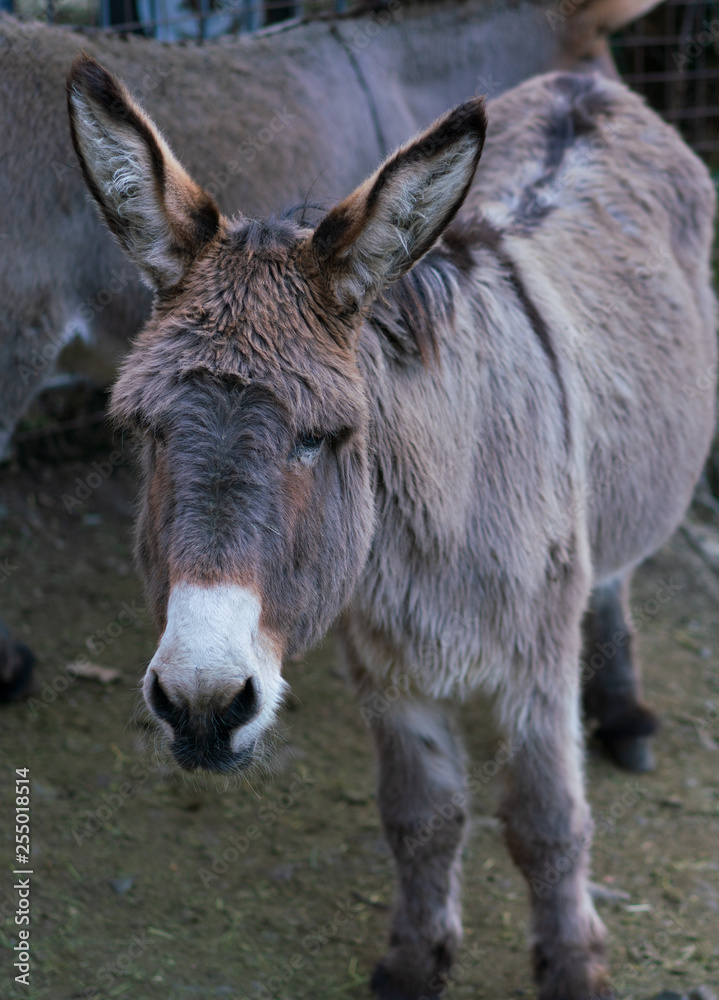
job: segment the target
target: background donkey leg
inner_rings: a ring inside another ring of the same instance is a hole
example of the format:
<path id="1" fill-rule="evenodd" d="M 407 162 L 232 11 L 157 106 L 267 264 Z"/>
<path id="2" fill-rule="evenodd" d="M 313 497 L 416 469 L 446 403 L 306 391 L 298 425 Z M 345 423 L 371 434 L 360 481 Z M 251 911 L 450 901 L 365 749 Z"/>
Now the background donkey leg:
<path id="1" fill-rule="evenodd" d="M 461 941 L 460 854 L 466 822 L 466 798 L 463 748 L 446 713 L 435 703 L 402 700 L 392 703 L 382 714 L 366 712 L 377 746 L 379 761 L 379 805 L 385 833 L 395 858 L 400 886 L 393 915 L 389 953 L 377 964 L 371 988 L 383 1000 L 414 1000 L 439 997 L 445 984 L 441 974 L 449 970 Z"/>
<path id="2" fill-rule="evenodd" d="M 583 624 L 584 638 L 584 655 L 582 663 L 584 686 L 583 698 L 586 715 L 599 723 L 595 736 L 620 766 L 633 771 L 648 771 L 653 769 L 654 761 L 649 737 L 656 732 L 658 725 L 656 715 L 641 703 L 640 673 L 633 654 L 633 637 L 627 621 L 628 609 L 629 573 L 595 589 Z"/>
<path id="3" fill-rule="evenodd" d="M 583 757 L 579 681 L 575 665 L 580 638 L 575 643 L 562 671 L 544 679 L 544 685 L 532 684 L 531 673 L 521 683 L 515 676 L 512 691 L 508 691 L 500 702 L 500 721 L 512 746 L 518 748 L 508 766 L 506 788 L 500 810 L 506 841 L 511 855 L 529 883 L 534 971 L 541 1000 L 587 1000 L 594 995 L 610 996 L 604 963 L 605 929 L 594 908 L 587 888 L 592 824 L 584 792 Z"/>
<path id="4" fill-rule="evenodd" d="M 29 689 L 32 679 L 32 674 L 35 658 L 32 652 L 25 644 L 12 640 L 5 624 L 0 619 L 0 702 L 11 701 L 21 697 Z"/>

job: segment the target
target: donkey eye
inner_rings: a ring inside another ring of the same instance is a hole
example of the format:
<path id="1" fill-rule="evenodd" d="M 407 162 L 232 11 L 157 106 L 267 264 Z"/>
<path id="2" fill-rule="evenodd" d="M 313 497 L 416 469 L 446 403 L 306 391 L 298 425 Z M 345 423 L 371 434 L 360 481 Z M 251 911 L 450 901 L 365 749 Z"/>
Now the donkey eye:
<path id="1" fill-rule="evenodd" d="M 305 463 L 309 463 L 316 459 L 320 451 L 325 440 L 324 436 L 306 435 L 301 435 L 296 440 L 290 457 Z"/>

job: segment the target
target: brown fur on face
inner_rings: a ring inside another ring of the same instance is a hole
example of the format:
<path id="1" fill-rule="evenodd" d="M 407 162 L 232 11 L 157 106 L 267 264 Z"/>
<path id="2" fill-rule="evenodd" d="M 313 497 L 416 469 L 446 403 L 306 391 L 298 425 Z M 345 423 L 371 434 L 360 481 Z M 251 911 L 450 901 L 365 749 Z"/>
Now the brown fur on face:
<path id="1" fill-rule="evenodd" d="M 319 292 L 303 276 L 297 263 L 305 252 L 308 233 L 289 221 L 265 224 L 243 221 L 226 224 L 185 279 L 180 292 L 161 302 L 129 359 L 113 393 L 113 413 L 118 420 L 143 432 L 146 497 L 138 527 L 137 551 L 158 621 L 162 624 L 169 587 L 179 580 L 213 582 L 230 580 L 256 586 L 263 598 L 263 621 L 290 655 L 317 641 L 348 596 L 365 557 L 373 519 L 367 451 L 368 408 L 354 353 L 347 345 L 353 331 L 340 321 L 320 322 Z M 321 540 L 328 532 L 344 542 L 329 559 Z M 303 440 L 323 437 L 318 456 L 303 453 Z"/>
<path id="2" fill-rule="evenodd" d="M 113 395 L 113 412 L 123 423 L 142 428 L 152 440 L 145 453 L 147 502 L 141 518 L 137 548 L 160 623 L 170 588 L 184 581 L 210 585 L 231 582 L 253 589 L 261 597 L 263 626 L 294 654 L 318 639 L 347 601 L 363 567 L 371 537 L 373 503 L 369 477 L 367 388 L 361 380 L 356 349 L 362 310 L 388 282 L 406 273 L 458 211 L 477 166 L 487 126 L 482 100 L 476 98 L 444 116 L 410 144 L 403 147 L 342 205 L 339 215 L 351 219 L 356 238 L 348 245 L 345 231 L 332 223 L 337 211 L 313 233 L 290 222 L 222 221 L 178 280 L 174 272 L 160 282 L 155 314 L 127 363 Z M 158 226 L 157 217 L 186 216 L 196 194 L 169 150 L 160 145 L 151 122 L 114 106 L 124 91 L 110 79 L 100 87 L 96 62 L 78 60 L 70 77 L 70 111 L 80 152 L 102 210 L 109 213 L 129 254 L 144 267 L 167 258 L 175 246 L 176 229 Z M 430 318 L 431 299 L 442 302 L 444 290 L 406 279 L 402 314 Z M 176 207 L 157 182 L 156 152 L 178 173 L 187 192 Z M 113 150 L 110 170 L 102 156 L 108 147 Z M 192 236 L 179 251 L 192 254 Z M 425 335 L 418 331 L 418 350 L 423 353 Z M 114 105 L 109 111 L 102 106 L 102 94 Z"/>

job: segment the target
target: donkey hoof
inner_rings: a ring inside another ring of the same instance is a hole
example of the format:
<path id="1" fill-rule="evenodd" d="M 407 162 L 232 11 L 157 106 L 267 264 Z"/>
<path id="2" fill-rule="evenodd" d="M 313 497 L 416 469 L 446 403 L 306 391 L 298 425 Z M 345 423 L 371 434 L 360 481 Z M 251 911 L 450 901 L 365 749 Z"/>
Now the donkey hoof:
<path id="1" fill-rule="evenodd" d="M 587 950 L 568 947 L 551 965 L 540 946 L 535 946 L 534 957 L 535 978 L 538 988 L 538 1000 L 617 1000 L 617 994 L 609 980 L 607 970 L 603 960 L 603 946 L 597 945 Z"/>
<path id="2" fill-rule="evenodd" d="M 6 640 L 0 634 L 0 702 L 10 702 L 20 699 L 30 689 L 35 658 L 33 652 L 23 643 Z"/>
<path id="3" fill-rule="evenodd" d="M 604 739 L 602 742 L 605 749 L 619 767 L 625 770 L 640 773 L 655 771 L 656 763 L 650 737 L 641 736 L 639 737 L 622 737 L 611 739 Z"/>
<path id="4" fill-rule="evenodd" d="M 435 988 L 429 986 L 418 983 L 412 973 L 403 973 L 398 970 L 391 969 L 384 960 L 379 962 L 375 968 L 371 981 L 371 988 L 378 1000 L 439 1000 L 443 992 L 443 987 Z"/>
<path id="5" fill-rule="evenodd" d="M 650 739 L 657 731 L 659 727 L 658 719 L 650 709 L 640 704 L 635 704 L 628 708 L 617 718 L 612 719 L 611 723 L 600 727 L 594 735 L 606 751 L 621 768 L 636 772 L 647 772 L 655 769 L 655 762 Z"/>

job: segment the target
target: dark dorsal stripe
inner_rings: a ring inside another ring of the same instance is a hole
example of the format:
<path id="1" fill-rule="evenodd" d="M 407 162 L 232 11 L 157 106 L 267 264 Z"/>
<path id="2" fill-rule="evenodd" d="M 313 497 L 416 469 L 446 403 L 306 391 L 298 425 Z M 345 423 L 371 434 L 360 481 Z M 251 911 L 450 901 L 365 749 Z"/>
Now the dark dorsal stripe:
<path id="1" fill-rule="evenodd" d="M 544 160 L 541 174 L 524 189 L 514 215 L 513 230 L 521 232 L 530 232 L 555 210 L 557 199 L 552 197 L 552 190 L 560 183 L 559 176 L 567 154 L 574 148 L 579 140 L 598 135 L 599 119 L 608 117 L 611 113 L 612 105 L 608 96 L 597 87 L 593 78 L 587 75 L 567 73 L 556 77 L 552 83 L 558 98 L 544 123 Z"/>
<path id="2" fill-rule="evenodd" d="M 379 116 L 377 105 L 373 94 L 360 65 L 352 49 L 345 40 L 334 23 L 329 28 L 331 35 L 335 38 L 347 57 L 359 85 L 365 97 L 372 122 L 379 151 L 382 158 L 386 157 L 389 151 L 389 147 L 384 135 Z"/>
<path id="3" fill-rule="evenodd" d="M 558 357 L 556 353 L 548 326 L 526 289 L 515 263 L 507 254 L 498 249 L 496 256 L 508 273 L 510 281 L 523 307 L 535 334 L 546 356 L 558 386 L 560 401 L 560 406 L 564 427 L 565 446 L 569 449 L 570 441 L 570 429 L 568 399 L 566 389 L 562 375 Z"/>
<path id="4" fill-rule="evenodd" d="M 480 245 L 492 252 L 504 269 L 514 290 L 522 305 L 532 328 L 546 356 L 558 387 L 564 431 L 565 444 L 569 449 L 570 441 L 570 430 L 568 397 L 559 362 L 548 325 L 527 290 L 516 264 L 503 247 L 503 232 L 483 217 L 479 217 L 465 222 L 465 233 L 458 233 L 455 237 L 460 244 L 463 238 L 468 241 L 469 249 L 474 245 Z"/>

